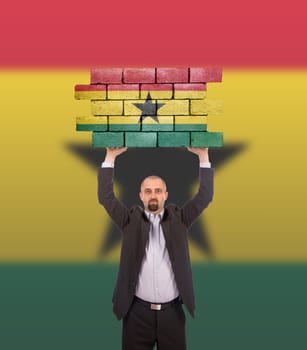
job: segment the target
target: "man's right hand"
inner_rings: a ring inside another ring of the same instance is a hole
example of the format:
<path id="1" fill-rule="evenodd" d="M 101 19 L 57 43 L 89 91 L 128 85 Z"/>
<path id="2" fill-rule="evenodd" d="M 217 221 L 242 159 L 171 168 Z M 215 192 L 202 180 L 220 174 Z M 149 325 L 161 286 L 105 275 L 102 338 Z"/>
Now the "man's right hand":
<path id="1" fill-rule="evenodd" d="M 110 163 L 114 163 L 117 156 L 123 153 L 127 150 L 127 147 L 107 147 L 106 150 L 106 154 L 104 162 Z"/>

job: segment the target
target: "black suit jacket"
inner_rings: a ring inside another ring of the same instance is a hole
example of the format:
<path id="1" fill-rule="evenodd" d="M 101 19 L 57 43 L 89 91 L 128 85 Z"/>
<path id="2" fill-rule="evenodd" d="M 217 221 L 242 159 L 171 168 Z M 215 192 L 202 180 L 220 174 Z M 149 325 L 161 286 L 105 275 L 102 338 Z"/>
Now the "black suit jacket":
<path id="1" fill-rule="evenodd" d="M 116 285 L 113 295 L 113 310 L 118 319 L 123 318 L 127 313 L 133 300 L 140 270 L 145 251 L 146 244 L 149 236 L 150 223 L 141 207 L 136 205 L 129 209 L 115 196 L 113 188 L 113 168 L 99 168 L 98 173 L 98 195 L 99 201 L 105 208 L 112 219 L 122 232 L 123 234 L 120 262 Z M 187 236 L 187 230 L 204 209 L 208 206 L 213 196 L 213 174 L 214 172 L 212 168 L 200 168 L 199 172 L 200 176 L 199 188 L 198 193 L 181 207 L 172 204 L 168 205 L 164 208 L 164 214 L 161 223 L 177 286 L 183 302 L 193 317 L 195 305 L 192 275 Z"/>

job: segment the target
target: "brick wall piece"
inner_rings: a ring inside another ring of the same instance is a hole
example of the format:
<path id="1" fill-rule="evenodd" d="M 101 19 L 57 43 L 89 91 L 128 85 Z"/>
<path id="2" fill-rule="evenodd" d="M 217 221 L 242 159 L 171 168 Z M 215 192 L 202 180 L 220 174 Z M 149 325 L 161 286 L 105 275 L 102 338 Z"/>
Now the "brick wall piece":
<path id="1" fill-rule="evenodd" d="M 139 88 L 139 84 L 109 84 L 107 87 L 107 98 L 113 100 L 113 99 L 117 100 L 126 99 L 139 99 L 140 95 Z"/>
<path id="2" fill-rule="evenodd" d="M 159 132 L 158 135 L 158 146 L 161 147 L 185 147 L 190 146 L 190 132 Z"/>
<path id="3" fill-rule="evenodd" d="M 117 101 L 113 100 L 115 101 L 92 101 L 91 104 L 92 110 L 92 114 L 95 115 L 99 116 L 100 115 L 104 116 L 109 115 L 122 115 L 123 113 L 123 101 Z"/>
<path id="4" fill-rule="evenodd" d="M 195 83 L 192 83 L 188 84 L 174 84 L 174 98 L 177 99 L 204 99 L 206 95 L 206 84 Z"/>
<path id="5" fill-rule="evenodd" d="M 174 117 L 172 116 L 162 116 L 158 118 L 159 122 L 158 124 L 153 118 L 149 117 L 144 119 L 142 123 L 142 128 L 141 126 L 142 131 L 173 131 L 174 129 Z"/>
<path id="6" fill-rule="evenodd" d="M 223 133 L 221 132 L 191 132 L 191 146 L 194 147 L 222 147 L 223 145 Z"/>
<path id="7" fill-rule="evenodd" d="M 205 131 L 207 130 L 207 126 L 206 121 L 207 123 L 207 118 L 204 116 L 176 116 L 174 117 L 175 125 L 174 130 L 177 131 Z"/>
<path id="8" fill-rule="evenodd" d="M 75 88 L 75 99 L 80 100 L 103 99 L 104 101 L 106 98 L 106 85 L 76 85 Z"/>
<path id="9" fill-rule="evenodd" d="M 146 100 L 125 100 L 124 103 L 124 115 L 128 116 L 132 116 L 139 115 L 139 117 L 142 113 L 142 111 L 137 107 L 133 104 L 137 103 L 141 104 L 146 102 Z M 152 103 L 155 103 L 155 100 L 153 100 Z"/>
<path id="10" fill-rule="evenodd" d="M 139 122 L 140 117 L 138 116 L 110 116 L 109 119 L 109 130 L 112 131 L 140 131 L 141 129 L 141 125 Z"/>
<path id="11" fill-rule="evenodd" d="M 201 67 L 199 68 L 195 67 L 191 67 L 190 70 L 190 81 L 191 83 L 196 82 L 200 83 L 211 82 L 221 82 L 222 80 L 222 68 L 220 67 Z"/>
<path id="12" fill-rule="evenodd" d="M 108 83 L 122 83 L 122 77 L 123 69 L 121 68 L 94 68 L 92 69 L 91 70 L 91 84 L 96 84 L 103 83 L 101 84 Z"/>
<path id="13" fill-rule="evenodd" d="M 155 68 L 125 68 L 123 72 L 123 82 L 126 83 L 154 83 L 155 81 Z"/>
<path id="14" fill-rule="evenodd" d="M 124 133 L 122 132 L 93 132 L 92 135 L 92 143 L 93 147 L 123 147 L 124 145 Z"/>
<path id="15" fill-rule="evenodd" d="M 149 92 L 150 92 L 151 98 L 154 99 L 171 99 L 173 96 L 173 84 L 141 84 L 141 98 L 146 99 Z"/>
<path id="16" fill-rule="evenodd" d="M 125 135 L 125 146 L 130 147 L 157 147 L 157 134 L 154 132 L 126 132 Z"/>
<path id="17" fill-rule="evenodd" d="M 106 117 L 77 117 L 76 120 L 76 131 L 107 131 L 108 127 L 108 118 Z"/>
<path id="18" fill-rule="evenodd" d="M 189 68 L 157 68 L 157 83 L 188 83 L 189 79 Z"/>
<path id="19" fill-rule="evenodd" d="M 171 115 L 189 115 L 189 100 L 170 100 L 166 102 L 165 100 L 158 100 L 157 103 L 165 103 L 165 105 L 161 107 L 157 110 L 157 114 L 158 116 L 162 115 L 160 116 L 166 115 L 164 116 Z"/>
<path id="20" fill-rule="evenodd" d="M 221 100 L 214 100 L 204 99 L 202 100 L 191 100 L 190 105 L 190 111 L 192 115 L 204 115 L 217 116 L 222 114 L 223 105 Z"/>

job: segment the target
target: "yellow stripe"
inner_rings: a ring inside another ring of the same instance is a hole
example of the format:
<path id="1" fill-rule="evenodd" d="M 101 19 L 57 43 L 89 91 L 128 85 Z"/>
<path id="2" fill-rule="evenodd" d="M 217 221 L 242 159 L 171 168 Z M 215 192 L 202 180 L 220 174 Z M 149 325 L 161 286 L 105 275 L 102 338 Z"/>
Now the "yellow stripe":
<path id="1" fill-rule="evenodd" d="M 223 115 L 219 117 L 207 117 L 209 131 L 223 131 L 225 139 L 225 149 L 210 153 L 210 160 L 215 168 L 215 192 L 213 201 L 199 220 L 204 226 L 215 253 L 216 261 L 307 261 L 307 227 L 305 216 L 307 209 L 307 151 L 307 108 L 306 99 L 307 71 L 257 70 L 253 71 L 243 70 L 233 71 L 224 69 L 222 84 L 207 84 L 207 99 L 222 99 L 225 107 Z M 1 100 L 0 109 L 1 121 L 0 154 L 1 170 L 0 193 L 1 231 L 0 260 L 96 261 L 99 248 L 105 238 L 103 233 L 111 223 L 103 208 L 97 202 L 96 171 L 104 157 L 103 150 L 96 167 L 92 167 L 72 150 L 82 146 L 91 147 L 91 133 L 75 132 L 75 118 L 91 114 L 89 101 L 75 101 L 73 85 L 88 83 L 89 71 L 18 71 L 2 70 L 0 74 L 0 88 Z M 196 244 L 190 243 L 192 260 L 204 261 L 205 257 Z M 245 145 L 243 149 L 216 167 L 219 156 L 231 153 L 236 145 Z M 108 254 L 108 260 L 117 259 L 119 255 L 119 244 Z M 191 196 L 197 189 L 196 182 L 191 190 Z M 116 190 L 120 195 L 121 191 L 117 183 Z"/>

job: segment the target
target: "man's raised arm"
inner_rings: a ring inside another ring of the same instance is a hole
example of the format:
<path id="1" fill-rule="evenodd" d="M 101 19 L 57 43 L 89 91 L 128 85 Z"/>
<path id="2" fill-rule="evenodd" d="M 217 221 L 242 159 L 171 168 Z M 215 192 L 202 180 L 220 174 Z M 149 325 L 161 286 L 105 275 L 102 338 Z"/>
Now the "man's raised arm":
<path id="1" fill-rule="evenodd" d="M 211 168 L 211 164 L 209 160 L 208 148 L 200 148 L 188 147 L 188 150 L 198 156 L 200 169 L 199 170 L 199 188 L 197 193 L 194 197 L 184 204 L 181 210 L 183 222 L 185 223 L 186 227 L 189 227 L 209 204 L 212 200 L 213 196 L 213 181 L 214 169 Z"/>
<path id="2" fill-rule="evenodd" d="M 113 179 L 114 171 L 114 166 L 116 157 L 127 150 L 126 146 L 121 148 L 106 148 L 106 154 L 105 159 L 101 166 L 98 170 L 98 195 L 99 203 L 103 205 L 110 216 L 115 223 L 121 228 L 124 226 L 128 217 L 128 210 L 126 206 L 115 196 L 114 191 Z"/>

